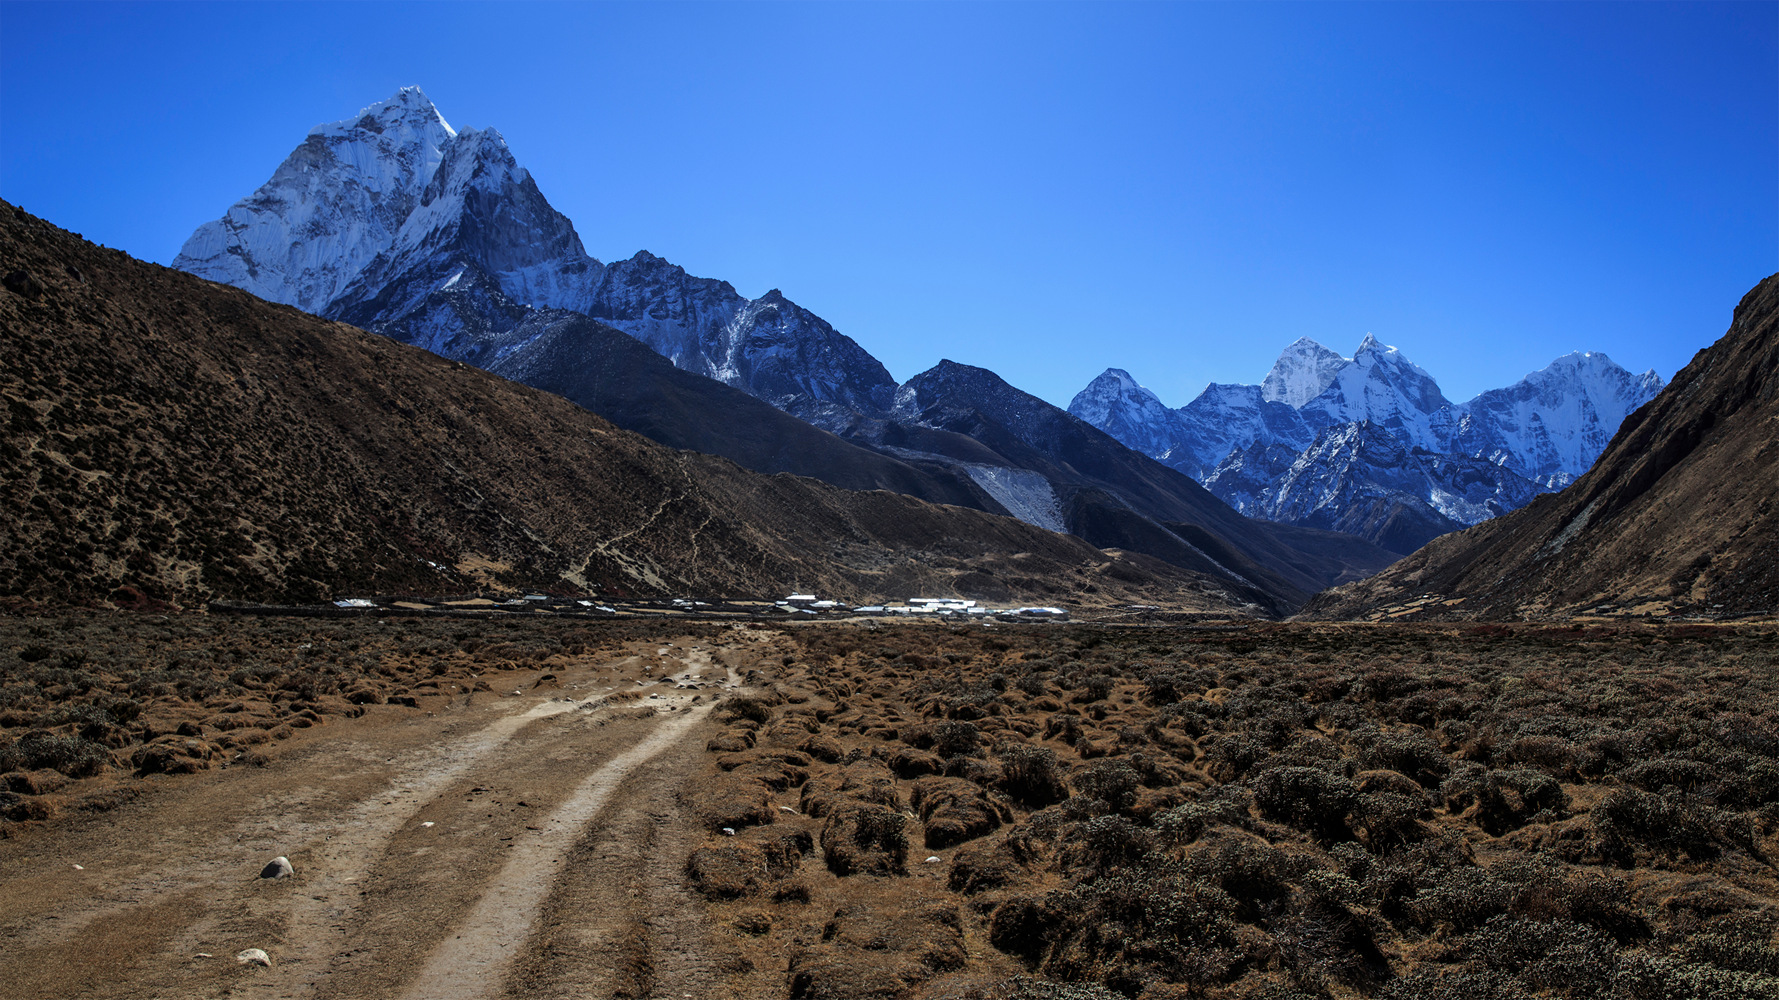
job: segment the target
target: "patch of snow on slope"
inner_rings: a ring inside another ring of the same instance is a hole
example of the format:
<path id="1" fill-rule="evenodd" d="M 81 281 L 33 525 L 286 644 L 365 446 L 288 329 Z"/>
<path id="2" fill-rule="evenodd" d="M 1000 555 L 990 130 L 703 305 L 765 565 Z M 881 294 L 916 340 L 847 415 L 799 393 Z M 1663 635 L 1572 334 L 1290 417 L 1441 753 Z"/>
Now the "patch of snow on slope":
<path id="1" fill-rule="evenodd" d="M 1016 518 L 1031 525 L 1055 532 L 1067 532 L 1056 496 L 1050 482 L 1041 474 L 1027 470 L 980 465 L 964 466 L 971 478 Z"/>

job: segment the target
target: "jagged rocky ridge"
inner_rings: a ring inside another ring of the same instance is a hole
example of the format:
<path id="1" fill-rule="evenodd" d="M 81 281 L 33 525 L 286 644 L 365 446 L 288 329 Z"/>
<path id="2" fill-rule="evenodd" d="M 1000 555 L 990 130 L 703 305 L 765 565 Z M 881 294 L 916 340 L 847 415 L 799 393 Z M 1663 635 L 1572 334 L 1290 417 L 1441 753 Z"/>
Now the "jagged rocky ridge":
<path id="1" fill-rule="evenodd" d="M 686 370 L 709 376 L 781 407 L 805 397 L 874 411 L 888 405 L 896 385 L 883 366 L 849 338 L 775 291 L 750 301 L 725 282 L 698 278 L 646 251 L 608 265 L 588 255 L 570 221 L 552 208 L 496 130 L 453 130 L 419 89 L 411 87 L 349 119 L 316 127 L 261 188 L 192 234 L 173 266 L 454 358 L 488 335 L 510 331 L 533 310 L 559 309 L 591 316 L 636 337 Z"/>
<path id="2" fill-rule="evenodd" d="M 1069 409 L 1132 447 L 1190 475 L 1244 514 L 1269 520 L 1357 533 L 1399 553 L 1412 551 L 1433 537 L 1517 509 L 1539 494 L 1559 489 L 1585 472 L 1623 418 L 1658 393 L 1663 383 L 1653 371 L 1634 376 L 1600 352 L 1574 352 L 1505 389 L 1490 390 L 1461 405 L 1447 401 L 1432 376 L 1368 334 L 1350 359 L 1304 337 L 1288 346 L 1260 385 L 1212 384 L 1186 406 L 1172 410 L 1123 370 L 1109 369 L 1078 394 Z"/>
<path id="3" fill-rule="evenodd" d="M 277 258 L 291 216 L 303 218 L 317 245 L 331 239 L 343 246 L 333 270 L 309 282 L 340 290 L 320 311 L 374 331 L 557 393 L 667 444 L 723 455 L 760 471 L 813 475 L 850 488 L 881 488 L 999 513 L 1220 576 L 1265 609 L 1282 614 L 1324 586 L 1374 572 L 1392 558 L 1384 549 L 1326 533 L 1251 527 L 1201 488 L 1051 406 L 1005 386 L 1021 402 L 983 420 L 966 419 L 981 406 L 946 406 L 938 417 L 903 404 L 923 376 L 898 389 L 880 362 L 776 290 L 749 301 L 724 282 L 697 278 L 647 252 L 607 265 L 587 256 L 569 221 L 553 210 L 493 130 L 453 132 L 417 89 L 409 89 L 347 121 L 320 127 L 260 191 L 196 234 L 175 265 L 294 304 L 317 300 L 254 262 Z M 358 225 L 350 218 L 364 200 L 318 191 L 317 175 L 332 176 L 335 187 L 385 190 L 389 213 L 408 210 L 400 224 Z M 613 328 L 647 345 L 681 369 L 742 390 L 753 398 L 676 378 L 611 339 Z M 1060 441 L 1090 441 L 1084 451 L 1061 458 Z M 403 153 L 393 153 L 385 135 L 410 136 Z M 355 240 L 376 244 L 375 254 L 343 248 Z M 430 172 L 402 168 L 409 161 L 434 164 Z M 311 248 L 299 255 L 303 263 L 326 257 Z"/>
<path id="4" fill-rule="evenodd" d="M 1775 501 L 1779 465 L 1779 275 L 1768 277 L 1743 297 L 1724 336 L 1697 355 L 1654 400 L 1627 417 L 1589 471 L 1558 494 L 1538 497 L 1519 510 L 1436 541 L 1372 578 L 1320 594 L 1304 612 L 1315 618 L 1550 618 L 1579 614 L 1716 616 L 1779 614 L 1779 501 Z"/>

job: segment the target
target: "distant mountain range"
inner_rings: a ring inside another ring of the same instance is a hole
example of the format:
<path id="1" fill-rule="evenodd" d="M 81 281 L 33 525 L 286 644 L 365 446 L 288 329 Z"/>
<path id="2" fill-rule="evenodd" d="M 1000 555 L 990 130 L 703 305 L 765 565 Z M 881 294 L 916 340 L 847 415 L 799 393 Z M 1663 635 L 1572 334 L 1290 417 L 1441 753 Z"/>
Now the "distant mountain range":
<path id="1" fill-rule="evenodd" d="M 648 252 L 609 265 L 587 255 L 570 221 L 552 209 L 496 131 L 453 130 L 418 89 L 411 87 L 347 120 L 316 127 L 260 189 L 193 233 L 174 266 L 561 394 L 664 443 L 728 457 L 755 470 L 813 476 L 850 488 L 881 488 L 1019 518 L 1037 526 L 1074 533 L 1096 546 L 1144 553 L 1222 579 L 1271 613 L 1285 613 L 1326 585 L 1374 573 L 1398 554 L 1344 535 L 1247 521 L 1186 476 L 1129 450 L 1108 435 L 984 372 L 995 401 L 952 393 L 947 362 L 901 386 L 859 345 L 775 290 L 750 301 L 722 281 L 698 278 Z M 704 383 L 672 377 L 657 363 L 610 339 L 625 334 Z"/>
<path id="2" fill-rule="evenodd" d="M 1762 281 L 1741 300 L 1728 331 L 1681 370 L 1661 394 L 1627 418 L 1590 470 L 1558 494 L 1538 498 L 1520 510 L 1435 541 L 1373 578 L 1324 592 L 1305 612 L 1315 618 L 1466 619 L 1562 618 L 1577 615 L 1671 617 L 1774 616 L 1779 607 L 1779 401 L 1779 274 Z"/>
<path id="3" fill-rule="evenodd" d="M 946 361 L 898 386 L 861 347 L 774 291 L 754 301 L 646 253 L 612 265 L 592 259 L 493 131 L 456 131 L 412 88 L 350 120 L 316 128 L 261 189 L 194 234 L 176 263 L 254 295 L 128 260 L 0 203 L 0 326 L 0 390 L 13 404 L 0 444 L 8 532 L 0 536 L 0 603 L 319 598 L 344 589 L 394 591 L 521 587 L 589 592 L 771 594 L 792 586 L 857 598 L 932 593 L 1107 605 L 1159 596 L 1176 607 L 1281 615 L 1308 604 L 1309 617 L 1455 618 L 1770 613 L 1778 597 L 1773 422 L 1779 419 L 1779 275 L 1748 293 L 1727 334 L 1663 387 L 1653 372 L 1634 376 L 1598 353 L 1569 354 L 1514 385 L 1453 404 L 1429 374 L 1369 336 L 1349 358 L 1305 338 L 1289 346 L 1260 385 L 1216 385 L 1174 410 L 1117 368 L 1095 379 L 1064 412 L 984 370 Z"/>
<path id="4" fill-rule="evenodd" d="M 1588 469 L 1625 417 L 1659 393 L 1663 381 L 1652 371 L 1635 376 L 1596 351 L 1566 355 L 1508 388 L 1490 390 L 1461 405 L 1448 401 L 1431 375 L 1368 334 L 1350 359 L 1306 337 L 1288 346 L 1260 385 L 1212 384 L 1186 406 L 1171 410 L 1123 370 L 1109 368 L 1073 399 L 1070 411 L 1136 449 L 1193 477 L 1234 508 L 1256 518 L 1355 533 L 1397 552 L 1412 551 L 1432 538 L 1519 508 L 1539 494 L 1559 490 Z"/>

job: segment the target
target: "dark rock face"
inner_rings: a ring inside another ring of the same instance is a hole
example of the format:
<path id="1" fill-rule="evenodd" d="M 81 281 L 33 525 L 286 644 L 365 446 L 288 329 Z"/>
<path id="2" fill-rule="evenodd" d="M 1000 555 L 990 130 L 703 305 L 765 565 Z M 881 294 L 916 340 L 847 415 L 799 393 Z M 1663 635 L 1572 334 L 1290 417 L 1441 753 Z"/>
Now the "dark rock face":
<path id="1" fill-rule="evenodd" d="M 1304 613 L 1317 617 L 1353 617 L 1398 608 L 1420 617 L 1508 618 L 1553 616 L 1591 609 L 1611 613 L 1771 614 L 1779 605 L 1779 504 L 1772 498 L 1779 479 L 1779 450 L 1773 447 L 1773 428 L 1779 420 L 1779 275 L 1765 280 L 1742 298 L 1726 335 L 1696 356 L 1655 399 L 1627 418 L 1591 470 L 1560 493 L 1539 498 L 1518 511 L 1435 541 L 1374 578 L 1320 594 Z"/>
<path id="2" fill-rule="evenodd" d="M 1480 521 L 1522 506 L 1544 490 L 1491 462 L 1462 455 L 1431 453 L 1406 447 L 1397 434 L 1363 423 L 1331 427 L 1266 483 L 1269 513 L 1281 521 L 1381 539 L 1386 529 L 1394 546 L 1410 552 L 1431 538 L 1465 526 L 1421 497 L 1439 496 L 1444 509 L 1466 512 L 1469 520 Z"/>
<path id="3" fill-rule="evenodd" d="M 680 367 L 745 390 L 785 410 L 804 400 L 833 403 L 870 413 L 889 407 L 896 385 L 883 365 L 856 343 L 774 289 L 757 300 L 747 300 L 726 282 L 693 277 L 677 266 L 644 251 L 609 266 L 593 292 L 587 314 L 637 338 Z"/>
<path id="4" fill-rule="evenodd" d="M 26 270 L 19 269 L 8 272 L 0 282 L 8 291 L 29 299 L 36 299 L 44 293 L 44 286 L 36 277 Z"/>
<path id="5" fill-rule="evenodd" d="M 563 396 L 623 427 L 670 446 L 726 457 L 756 472 L 806 475 L 852 490 L 884 489 L 936 502 L 1004 514 L 999 504 L 959 470 L 936 463 L 902 459 L 850 443 L 728 385 L 681 369 L 633 338 L 599 322 L 565 311 L 532 311 L 508 334 L 462 341 L 464 359 L 481 364 L 494 374 Z M 506 351 L 494 345 L 509 339 L 521 345 Z"/>

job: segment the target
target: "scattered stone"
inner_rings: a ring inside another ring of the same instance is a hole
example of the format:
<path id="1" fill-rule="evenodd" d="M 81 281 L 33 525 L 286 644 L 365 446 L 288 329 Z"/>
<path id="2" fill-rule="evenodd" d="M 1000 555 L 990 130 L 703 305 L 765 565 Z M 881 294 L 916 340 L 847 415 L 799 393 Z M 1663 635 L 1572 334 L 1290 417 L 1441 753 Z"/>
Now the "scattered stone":
<path id="1" fill-rule="evenodd" d="M 938 856 L 928 856 L 923 863 L 929 864 L 940 863 L 942 859 Z"/>
<path id="2" fill-rule="evenodd" d="M 271 963 L 270 956 L 264 950 L 256 948 L 249 948 L 238 953 L 236 957 L 237 963 L 257 965 L 263 967 L 269 967 Z"/>
<path id="3" fill-rule="evenodd" d="M 294 874 L 294 869 L 286 857 L 280 856 L 275 858 L 262 869 L 260 875 L 261 879 L 277 879 L 289 877 Z"/>
<path id="4" fill-rule="evenodd" d="M 44 293 L 44 287 L 38 279 L 28 271 L 22 270 L 15 270 L 6 274 L 0 282 L 9 291 L 34 300 Z"/>

